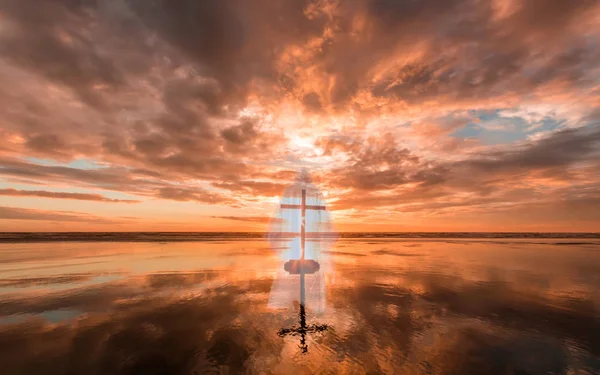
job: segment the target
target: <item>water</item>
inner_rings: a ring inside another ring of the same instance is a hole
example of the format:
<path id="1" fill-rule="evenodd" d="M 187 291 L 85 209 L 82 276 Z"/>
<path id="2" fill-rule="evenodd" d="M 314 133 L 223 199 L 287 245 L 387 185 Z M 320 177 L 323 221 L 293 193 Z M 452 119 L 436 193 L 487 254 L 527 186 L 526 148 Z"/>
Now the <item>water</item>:
<path id="1" fill-rule="evenodd" d="M 462 235 L 447 239 L 435 234 L 410 238 L 363 234 L 340 239 L 331 252 L 333 271 L 326 279 L 326 309 L 319 315 L 306 305 L 306 324 L 328 328 L 306 334 L 306 354 L 300 347 L 300 335 L 277 334 L 298 326 L 299 305 L 288 309 L 273 309 L 267 306 L 274 278 L 281 265 L 276 253 L 260 235 L 149 235 L 110 236 L 101 242 L 74 235 L 27 237 L 3 234 L 0 245 L 0 374 L 174 374 L 235 373 L 286 374 L 314 373 L 467 374 L 600 374 L 600 240 L 592 235 L 512 236 L 490 235 Z"/>

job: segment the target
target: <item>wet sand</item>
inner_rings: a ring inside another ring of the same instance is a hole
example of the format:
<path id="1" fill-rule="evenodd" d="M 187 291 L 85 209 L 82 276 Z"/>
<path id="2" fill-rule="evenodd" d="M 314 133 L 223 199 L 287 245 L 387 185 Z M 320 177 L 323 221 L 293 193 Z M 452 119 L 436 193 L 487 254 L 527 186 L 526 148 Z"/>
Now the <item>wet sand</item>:
<path id="1" fill-rule="evenodd" d="M 288 309 L 268 308 L 269 295 L 281 261 L 263 238 L 224 238 L 192 242 L 153 241 L 137 242 L 42 242 L 0 243 L 0 361 L 2 374 L 118 374 L 291 373 L 508 374 L 600 374 L 600 240 L 592 238 L 450 238 L 342 238 L 329 253 L 333 262 L 332 272 L 326 277 L 325 310 L 319 314 L 306 307 L 306 324 L 327 325 L 327 329 L 306 335 L 307 354 L 299 349 L 299 336 L 277 334 L 280 330 L 298 325 L 298 305 Z"/>

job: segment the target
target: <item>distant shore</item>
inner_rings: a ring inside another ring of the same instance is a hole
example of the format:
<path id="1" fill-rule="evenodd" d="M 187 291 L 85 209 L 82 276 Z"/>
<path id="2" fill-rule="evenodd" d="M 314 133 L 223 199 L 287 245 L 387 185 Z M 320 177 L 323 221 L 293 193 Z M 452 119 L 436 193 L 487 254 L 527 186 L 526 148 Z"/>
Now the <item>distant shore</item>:
<path id="1" fill-rule="evenodd" d="M 33 242 L 154 242 L 197 241 L 242 240 L 258 240 L 267 238 L 270 234 L 259 232 L 0 232 L 0 243 Z M 342 232 L 334 236 L 344 239 L 366 239 L 370 238 L 383 239 L 512 239 L 600 239 L 600 232 L 594 233 L 515 232 Z"/>

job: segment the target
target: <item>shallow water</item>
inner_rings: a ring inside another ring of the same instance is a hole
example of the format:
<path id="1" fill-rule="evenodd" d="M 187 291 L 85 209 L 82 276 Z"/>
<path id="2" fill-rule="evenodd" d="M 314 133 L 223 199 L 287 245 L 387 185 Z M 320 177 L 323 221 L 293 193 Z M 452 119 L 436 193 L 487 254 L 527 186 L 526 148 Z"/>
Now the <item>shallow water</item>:
<path id="1" fill-rule="evenodd" d="M 600 240 L 591 238 L 577 239 L 468 239 L 344 238 L 330 252 L 334 266 L 326 279 L 325 310 L 318 314 L 307 305 L 306 324 L 326 325 L 328 329 L 306 335 L 307 354 L 302 352 L 298 335 L 278 335 L 281 329 L 298 326 L 298 305 L 289 309 L 272 309 L 268 304 L 272 284 L 281 265 L 276 252 L 262 238 L 226 239 L 196 242 L 22 242 L 0 244 L 0 374 L 130 374 L 279 373 L 512 374 L 600 374 Z"/>

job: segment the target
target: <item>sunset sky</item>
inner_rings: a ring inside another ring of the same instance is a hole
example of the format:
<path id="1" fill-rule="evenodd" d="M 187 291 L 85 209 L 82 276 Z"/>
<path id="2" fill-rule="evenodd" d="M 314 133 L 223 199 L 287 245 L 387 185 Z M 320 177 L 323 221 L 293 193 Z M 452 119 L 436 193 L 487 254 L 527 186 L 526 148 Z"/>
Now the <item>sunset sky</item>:
<path id="1" fill-rule="evenodd" d="M 325 195 L 338 231 L 600 231 L 600 2 L 593 0 L 286 0 L 80 0 L 44 1 L 0 0 L 0 231 L 263 231 L 282 191 L 300 168 L 307 168 Z"/>

